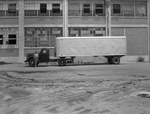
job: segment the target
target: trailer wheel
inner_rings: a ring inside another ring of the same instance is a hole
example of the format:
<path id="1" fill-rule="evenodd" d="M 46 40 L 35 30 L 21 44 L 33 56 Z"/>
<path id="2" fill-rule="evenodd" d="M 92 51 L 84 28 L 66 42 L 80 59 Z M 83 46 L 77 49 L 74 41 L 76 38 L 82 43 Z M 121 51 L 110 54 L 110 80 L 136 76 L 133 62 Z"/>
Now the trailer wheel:
<path id="1" fill-rule="evenodd" d="M 34 67 L 35 65 L 34 59 L 30 59 L 28 63 L 30 67 Z"/>
<path id="2" fill-rule="evenodd" d="M 66 64 L 66 60 L 65 59 L 62 59 L 58 60 L 59 67 L 60 66 L 65 66 Z"/>
<path id="3" fill-rule="evenodd" d="M 111 63 L 114 64 L 119 64 L 120 62 L 120 57 L 114 56 L 113 58 L 112 56 Z"/>

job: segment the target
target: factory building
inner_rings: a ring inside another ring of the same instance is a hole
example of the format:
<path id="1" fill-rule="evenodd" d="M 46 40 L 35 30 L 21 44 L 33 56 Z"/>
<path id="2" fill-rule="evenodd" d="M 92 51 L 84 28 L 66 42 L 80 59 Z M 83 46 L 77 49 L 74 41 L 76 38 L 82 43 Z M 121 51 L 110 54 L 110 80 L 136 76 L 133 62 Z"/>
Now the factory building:
<path id="1" fill-rule="evenodd" d="M 13 62 L 24 62 L 26 53 L 34 52 L 35 50 L 39 51 L 42 47 L 49 48 L 51 57 L 55 55 L 55 38 L 62 36 L 68 37 L 89 36 L 127 36 L 127 55 L 121 59 L 124 61 L 137 61 L 138 57 L 143 57 L 145 61 L 150 61 L 150 34 L 149 36 L 150 28 L 149 30 L 150 24 L 150 0 L 0 0 L 0 61 Z M 95 61 L 99 59 L 91 58 L 90 61 Z"/>

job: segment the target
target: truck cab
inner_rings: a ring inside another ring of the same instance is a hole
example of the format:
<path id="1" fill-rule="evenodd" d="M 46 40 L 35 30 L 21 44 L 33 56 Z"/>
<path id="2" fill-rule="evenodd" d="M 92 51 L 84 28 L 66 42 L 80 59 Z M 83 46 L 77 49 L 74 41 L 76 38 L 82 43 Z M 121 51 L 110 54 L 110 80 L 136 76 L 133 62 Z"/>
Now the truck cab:
<path id="1" fill-rule="evenodd" d="M 49 49 L 43 48 L 43 50 L 42 48 L 40 52 L 38 52 L 39 56 L 38 63 L 37 64 L 41 63 L 42 62 L 49 62 L 50 61 L 49 58 Z M 34 53 L 27 53 L 25 62 L 28 62 L 29 66 L 33 67 L 34 65 L 35 67 L 34 57 Z"/>

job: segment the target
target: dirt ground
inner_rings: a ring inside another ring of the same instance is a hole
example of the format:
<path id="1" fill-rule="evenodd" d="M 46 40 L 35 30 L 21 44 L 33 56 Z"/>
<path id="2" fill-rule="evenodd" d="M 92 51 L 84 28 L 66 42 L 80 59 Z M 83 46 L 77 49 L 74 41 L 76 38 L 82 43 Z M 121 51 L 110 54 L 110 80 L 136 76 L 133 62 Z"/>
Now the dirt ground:
<path id="1" fill-rule="evenodd" d="M 31 68 L 24 64 L 1 64 L 0 67 L 0 114 L 150 114 L 150 63 L 123 63 L 119 65 L 98 64 L 92 65 L 69 65 L 64 67 L 60 67 L 56 65 L 49 65 L 43 64 L 36 68 Z"/>

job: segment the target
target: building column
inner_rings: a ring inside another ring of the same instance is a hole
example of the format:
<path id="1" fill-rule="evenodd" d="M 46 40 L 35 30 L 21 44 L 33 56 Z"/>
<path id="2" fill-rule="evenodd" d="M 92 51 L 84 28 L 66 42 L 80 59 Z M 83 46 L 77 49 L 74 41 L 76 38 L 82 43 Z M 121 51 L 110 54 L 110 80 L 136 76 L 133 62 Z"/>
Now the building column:
<path id="1" fill-rule="evenodd" d="M 106 15 L 106 36 L 111 36 L 111 0 L 104 0 L 105 9 Z"/>
<path id="2" fill-rule="evenodd" d="M 147 9 L 148 23 L 148 53 L 149 59 L 148 57 L 150 63 L 150 7 L 149 9 L 150 5 L 150 0 L 147 0 Z"/>
<path id="3" fill-rule="evenodd" d="M 23 63 L 24 61 L 24 0 L 18 0 L 19 2 L 19 63 Z"/>
<path id="4" fill-rule="evenodd" d="M 63 0 L 63 37 L 68 37 L 68 0 Z"/>

